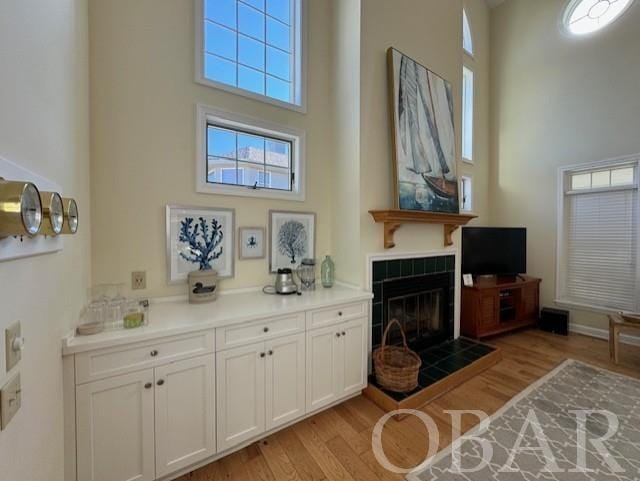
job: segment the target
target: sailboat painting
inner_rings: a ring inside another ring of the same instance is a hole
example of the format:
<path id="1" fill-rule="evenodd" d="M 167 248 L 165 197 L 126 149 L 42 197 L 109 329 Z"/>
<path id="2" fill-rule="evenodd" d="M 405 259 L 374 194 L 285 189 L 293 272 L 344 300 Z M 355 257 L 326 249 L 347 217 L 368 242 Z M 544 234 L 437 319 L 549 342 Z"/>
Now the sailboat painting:
<path id="1" fill-rule="evenodd" d="M 456 171 L 456 160 L 453 101 L 451 83 L 391 47 L 388 51 L 388 69 L 390 85 L 392 117 L 392 129 L 395 184 L 395 197 L 396 207 L 405 210 L 411 210 L 452 213 L 459 213 L 458 186 Z"/>

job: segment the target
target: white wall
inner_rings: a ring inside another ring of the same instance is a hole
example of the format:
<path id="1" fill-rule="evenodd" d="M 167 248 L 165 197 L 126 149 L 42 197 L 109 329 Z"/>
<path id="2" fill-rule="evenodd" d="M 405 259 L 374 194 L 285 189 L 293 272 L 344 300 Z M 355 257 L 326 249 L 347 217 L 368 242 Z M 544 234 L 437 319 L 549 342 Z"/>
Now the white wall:
<path id="1" fill-rule="evenodd" d="M 316 258 L 330 252 L 330 237 L 334 122 L 332 97 L 331 12 L 329 1 L 308 0 L 308 95 L 307 114 L 302 114 L 194 83 L 194 0 L 90 0 L 91 73 L 91 136 L 93 241 L 92 246 L 93 282 L 130 282 L 131 270 L 147 271 L 147 290 L 135 294 L 153 296 L 185 294 L 187 285 L 167 286 L 165 251 L 165 204 L 179 204 L 236 208 L 236 226 L 267 226 L 269 209 L 317 212 Z M 305 202 L 274 201 L 195 193 L 195 110 L 198 102 L 306 130 L 306 151 L 307 185 Z M 222 289 L 264 285 L 272 281 L 267 260 L 236 260 L 235 279 L 223 280 Z"/>
<path id="2" fill-rule="evenodd" d="M 493 11 L 491 20 L 492 78 L 492 170 L 491 191 L 492 222 L 499 225 L 528 227 L 528 273 L 542 278 L 542 305 L 553 305 L 555 290 L 556 188 L 558 166 L 590 162 L 640 152 L 638 121 L 640 110 L 640 96 L 637 89 L 640 84 L 640 5 L 637 1 L 625 15 L 607 29 L 587 38 L 572 38 L 560 33 L 559 20 L 566 2 L 558 0 L 510 0 Z M 607 327 L 604 316 L 573 310 L 572 322 L 598 328 Z"/>
<path id="3" fill-rule="evenodd" d="M 81 218 L 79 235 L 65 238 L 65 249 L 62 253 L 0 263 L 0 383 L 4 384 L 15 372 L 20 372 L 22 381 L 22 407 L 5 431 L 0 432 L 0 478 L 4 480 L 57 481 L 63 479 L 63 426 L 61 337 L 76 322 L 90 276 L 89 236 L 90 232 L 89 199 L 87 10 L 86 0 L 3 0 L 0 6 L 0 155 L 59 184 L 63 193 L 78 199 Z M 21 363 L 10 373 L 5 373 L 4 328 L 16 320 L 20 320 L 27 345 Z"/>
<path id="4" fill-rule="evenodd" d="M 361 232 L 360 253 L 363 264 L 365 255 L 383 251 L 382 225 L 374 223 L 368 211 L 374 209 L 387 209 L 393 206 L 391 130 L 389 117 L 386 52 L 391 45 L 453 83 L 457 154 L 460 159 L 461 94 L 463 57 L 462 44 L 462 1 L 418 0 L 404 0 L 397 2 L 378 0 L 368 0 L 362 4 L 361 62 L 360 169 L 360 212 Z M 489 172 L 487 119 L 488 115 L 488 9 L 483 0 L 469 0 L 468 7 L 477 50 L 478 88 L 476 127 L 476 161 L 474 166 L 458 164 L 458 175 L 463 172 L 472 173 L 478 182 L 476 189 L 478 222 L 488 223 L 487 181 Z M 404 225 L 395 234 L 396 246 L 391 252 L 423 251 L 443 248 L 443 226 L 427 225 Z M 455 235 L 456 246 L 459 246 L 459 229 Z"/>

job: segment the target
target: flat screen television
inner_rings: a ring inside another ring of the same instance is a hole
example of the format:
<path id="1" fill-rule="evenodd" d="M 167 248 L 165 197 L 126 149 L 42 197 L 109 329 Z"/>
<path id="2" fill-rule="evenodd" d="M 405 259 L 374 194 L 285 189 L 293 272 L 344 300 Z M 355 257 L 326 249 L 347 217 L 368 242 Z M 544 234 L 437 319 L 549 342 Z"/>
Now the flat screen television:
<path id="1" fill-rule="evenodd" d="M 526 273 L 526 228 L 502 228 L 468 227 L 462 230 L 462 274 L 483 275 L 511 276 Z"/>

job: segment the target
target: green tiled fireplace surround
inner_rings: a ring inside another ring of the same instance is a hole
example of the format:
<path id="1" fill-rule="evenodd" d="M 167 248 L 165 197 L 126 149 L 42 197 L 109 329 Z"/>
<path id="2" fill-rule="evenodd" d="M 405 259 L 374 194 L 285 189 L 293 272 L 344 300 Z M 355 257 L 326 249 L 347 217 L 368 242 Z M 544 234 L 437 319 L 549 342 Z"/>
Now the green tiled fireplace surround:
<path id="1" fill-rule="evenodd" d="M 372 307 L 372 346 L 374 350 L 380 345 L 384 326 L 383 313 L 383 291 L 385 282 L 394 280 L 403 279 L 409 280 L 422 278 L 426 275 L 450 273 L 450 290 L 447 322 L 453 323 L 454 311 L 454 291 L 455 255 L 450 255 L 431 257 L 420 257 L 408 259 L 398 259 L 374 261 L 372 265 L 372 290 L 374 295 Z"/>

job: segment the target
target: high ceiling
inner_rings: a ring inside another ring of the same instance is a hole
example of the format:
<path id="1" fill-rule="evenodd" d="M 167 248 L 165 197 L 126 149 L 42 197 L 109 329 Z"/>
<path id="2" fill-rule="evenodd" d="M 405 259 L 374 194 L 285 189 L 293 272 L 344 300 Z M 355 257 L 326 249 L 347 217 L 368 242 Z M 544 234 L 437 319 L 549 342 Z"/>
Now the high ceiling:
<path id="1" fill-rule="evenodd" d="M 490 8 L 494 8 L 503 3 L 504 3 L 505 0 L 486 0 L 486 2 Z"/>

